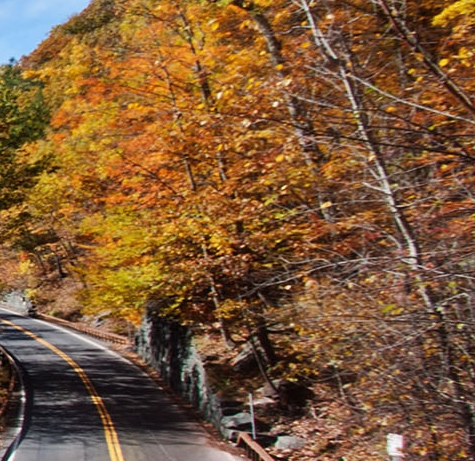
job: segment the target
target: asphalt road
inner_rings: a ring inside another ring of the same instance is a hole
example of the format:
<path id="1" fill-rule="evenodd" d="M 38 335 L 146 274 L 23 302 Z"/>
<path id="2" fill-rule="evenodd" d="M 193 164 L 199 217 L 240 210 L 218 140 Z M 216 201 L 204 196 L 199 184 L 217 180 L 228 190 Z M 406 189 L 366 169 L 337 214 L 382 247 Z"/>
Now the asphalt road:
<path id="1" fill-rule="evenodd" d="M 21 316 L 0 307 L 0 344 L 19 362 L 22 371 L 25 393 L 20 430 L 3 460 L 14 461 L 228 461 L 241 459 L 215 447 L 204 429 L 171 400 L 167 393 L 140 369 L 99 342 L 42 321 Z"/>

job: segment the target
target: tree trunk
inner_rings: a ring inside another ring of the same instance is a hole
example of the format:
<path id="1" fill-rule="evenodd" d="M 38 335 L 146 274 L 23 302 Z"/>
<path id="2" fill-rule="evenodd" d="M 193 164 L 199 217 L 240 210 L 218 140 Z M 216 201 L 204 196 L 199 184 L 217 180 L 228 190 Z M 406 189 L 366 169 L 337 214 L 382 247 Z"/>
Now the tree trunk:
<path id="1" fill-rule="evenodd" d="M 288 112 L 292 121 L 294 132 L 299 143 L 302 149 L 305 161 L 310 168 L 314 168 L 323 155 L 317 143 L 315 130 L 312 122 L 309 118 L 303 105 L 297 97 L 286 92 L 284 94 Z M 251 2 L 240 0 L 235 0 L 233 4 L 247 12 L 255 22 L 259 30 L 265 39 L 272 63 L 281 81 L 284 81 L 287 76 L 285 68 L 287 63 L 281 52 L 281 46 L 273 30 L 271 25 L 264 14 L 260 12 L 259 8 Z"/>
<path id="2" fill-rule="evenodd" d="M 468 446 L 472 460 L 475 460 L 475 412 L 470 403 L 466 402 L 466 393 L 460 372 L 456 367 L 454 343 L 451 339 L 450 328 L 444 308 L 438 304 L 436 299 L 423 275 L 424 263 L 418 239 L 398 200 L 386 166 L 383 154 L 379 145 L 373 137 L 366 114 L 367 112 L 358 89 L 354 83 L 361 80 L 357 74 L 354 80 L 350 72 L 357 72 L 344 64 L 352 57 L 345 55 L 339 55 L 333 43 L 328 40 L 318 26 L 307 0 L 298 0 L 306 15 L 311 28 L 315 45 L 324 54 L 326 59 L 337 65 L 335 75 L 340 79 L 343 90 L 350 104 L 351 113 L 361 140 L 365 145 L 374 168 L 371 172 L 379 185 L 370 187 L 380 193 L 400 234 L 399 242 L 405 254 L 402 260 L 406 265 L 407 271 L 413 279 L 428 315 L 436 321 L 436 327 L 441 355 L 440 359 L 445 371 L 446 378 L 452 385 L 454 397 L 452 401 L 457 413 L 461 415 L 463 426 L 465 430 Z M 469 103 L 462 94 L 450 85 L 451 92 L 457 93 L 464 106 L 471 108 Z M 385 4 L 384 0 L 378 3 Z"/>

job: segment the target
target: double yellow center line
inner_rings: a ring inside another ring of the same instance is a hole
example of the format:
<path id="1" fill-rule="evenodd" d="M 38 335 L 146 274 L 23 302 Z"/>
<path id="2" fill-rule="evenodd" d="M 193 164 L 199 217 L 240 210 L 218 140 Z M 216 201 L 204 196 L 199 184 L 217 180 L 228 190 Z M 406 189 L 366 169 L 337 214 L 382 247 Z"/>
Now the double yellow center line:
<path id="1" fill-rule="evenodd" d="M 82 368 L 69 356 L 55 346 L 30 331 L 23 328 L 5 319 L 0 319 L 0 321 L 20 331 L 49 349 L 69 364 L 79 377 L 83 383 L 88 393 L 100 416 L 109 452 L 110 461 L 124 461 L 123 455 L 115 428 L 110 415 L 102 399 L 96 390 L 93 384 Z"/>

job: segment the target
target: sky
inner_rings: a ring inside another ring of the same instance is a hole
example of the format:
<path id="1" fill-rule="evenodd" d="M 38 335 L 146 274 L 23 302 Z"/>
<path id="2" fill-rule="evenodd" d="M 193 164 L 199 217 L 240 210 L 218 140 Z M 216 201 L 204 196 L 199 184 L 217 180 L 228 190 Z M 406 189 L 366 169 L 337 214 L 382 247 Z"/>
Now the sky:
<path id="1" fill-rule="evenodd" d="M 23 55 L 27 55 L 33 51 L 41 41 L 47 38 L 52 28 L 67 21 L 71 16 L 82 11 L 90 2 L 90 0 L 0 0 L 0 64 L 7 64 L 11 58 L 19 60 Z"/>

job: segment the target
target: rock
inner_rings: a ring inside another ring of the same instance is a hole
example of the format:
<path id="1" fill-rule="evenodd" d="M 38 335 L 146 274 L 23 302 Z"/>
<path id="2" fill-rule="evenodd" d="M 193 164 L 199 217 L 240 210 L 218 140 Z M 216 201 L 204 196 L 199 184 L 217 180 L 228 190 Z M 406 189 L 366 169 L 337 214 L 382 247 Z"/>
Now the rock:
<path id="1" fill-rule="evenodd" d="M 192 332 L 188 327 L 160 316 L 161 309 L 167 306 L 168 299 L 163 299 L 155 303 L 151 302 L 144 317 L 141 327 L 137 333 L 135 344 L 137 352 L 143 360 L 156 370 L 167 385 L 195 407 L 210 422 L 218 428 L 222 414 L 219 399 L 213 392 L 208 384 L 204 365 L 198 352 L 192 343 Z"/>
<path id="2" fill-rule="evenodd" d="M 253 403 L 255 407 L 260 407 L 277 404 L 275 403 L 277 402 L 273 399 L 269 397 L 261 397 L 263 398 L 255 399 L 253 402 Z"/>
<path id="3" fill-rule="evenodd" d="M 247 429 L 252 425 L 252 419 L 250 414 L 245 412 L 241 412 L 230 416 L 224 416 L 221 420 L 221 425 L 226 428 L 230 429 L 230 428 L 242 430 Z"/>
<path id="4" fill-rule="evenodd" d="M 220 423 L 220 433 L 229 440 L 236 440 L 239 432 L 243 432 L 252 433 L 252 416 L 247 412 L 241 412 L 233 415 L 222 417 Z M 269 431 L 269 426 L 261 420 L 255 419 L 254 422 L 256 431 L 261 432 Z"/>
<path id="5" fill-rule="evenodd" d="M 209 354 L 201 357 L 203 362 L 211 362 L 218 361 L 220 357 L 216 354 Z"/>
<path id="6" fill-rule="evenodd" d="M 306 440 L 298 437 L 292 436 L 279 436 L 276 441 L 274 445 L 276 449 L 283 450 L 289 449 L 293 450 L 297 450 L 301 449 L 305 446 Z"/>
<path id="7" fill-rule="evenodd" d="M 238 436 L 240 432 L 250 432 L 252 429 L 252 418 L 250 414 L 245 412 L 241 412 L 233 415 L 227 416 L 222 416 L 220 423 L 220 433 L 227 439 L 233 441 L 237 441 Z"/>
<path id="8" fill-rule="evenodd" d="M 92 325 L 95 327 L 100 327 L 105 321 L 107 317 L 111 315 L 112 311 L 108 310 L 108 311 L 103 312 L 100 314 L 94 316 L 92 320 Z"/>
<path id="9" fill-rule="evenodd" d="M 242 411 L 244 406 L 243 402 L 239 401 L 227 400 L 221 400 L 220 403 L 221 408 L 221 412 L 223 416 L 229 416 L 234 415 L 241 412 Z"/>
<path id="10" fill-rule="evenodd" d="M 257 369 L 258 365 L 252 346 L 248 343 L 238 355 L 231 361 L 231 365 L 234 371 L 245 374 Z"/>
<path id="11" fill-rule="evenodd" d="M 221 427 L 220 430 L 221 436 L 225 439 L 235 443 L 238 441 L 240 431 L 238 431 L 234 429 L 228 429 Z"/>
<path id="12" fill-rule="evenodd" d="M 260 392 L 263 397 L 273 398 L 278 397 L 278 394 L 275 389 L 277 389 L 279 385 L 280 382 L 284 380 L 273 380 L 272 383 L 272 387 L 270 383 L 266 383 L 263 387 L 258 390 L 258 392 Z"/>
<path id="13" fill-rule="evenodd" d="M 270 363 L 266 353 L 263 349 L 259 344 L 253 345 L 249 340 L 243 348 L 235 358 L 231 361 L 231 365 L 234 371 L 244 374 L 246 374 L 259 369 L 258 360 L 257 362 L 256 354 L 258 355 L 259 359 L 262 363 L 266 364 Z"/>

